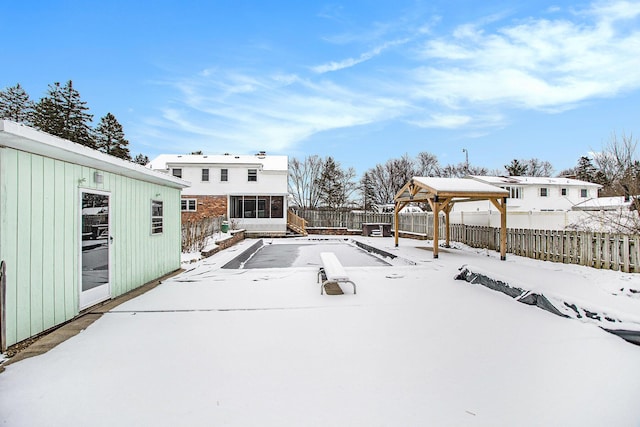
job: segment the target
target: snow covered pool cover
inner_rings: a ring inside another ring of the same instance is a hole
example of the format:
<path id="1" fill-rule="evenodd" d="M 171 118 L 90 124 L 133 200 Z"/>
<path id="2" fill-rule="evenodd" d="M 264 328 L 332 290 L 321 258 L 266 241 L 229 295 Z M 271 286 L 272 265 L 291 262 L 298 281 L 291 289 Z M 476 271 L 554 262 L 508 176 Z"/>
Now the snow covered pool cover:
<path id="1" fill-rule="evenodd" d="M 269 241 L 265 242 L 261 240 L 228 263 L 222 268 L 229 269 L 284 268 L 289 267 L 321 267 L 320 252 L 333 252 L 344 267 L 385 266 L 391 265 L 381 258 L 362 249 L 346 240 L 336 240 L 310 241 L 302 242 L 298 240 L 293 243 L 282 241 Z"/>

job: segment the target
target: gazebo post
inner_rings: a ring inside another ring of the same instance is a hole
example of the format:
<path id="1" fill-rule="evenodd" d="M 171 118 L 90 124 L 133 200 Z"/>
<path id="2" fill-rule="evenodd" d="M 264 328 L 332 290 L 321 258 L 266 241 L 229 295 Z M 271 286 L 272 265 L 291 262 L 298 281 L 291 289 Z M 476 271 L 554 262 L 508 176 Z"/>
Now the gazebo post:
<path id="1" fill-rule="evenodd" d="M 434 213 L 434 228 L 433 251 L 433 258 L 436 259 L 439 257 L 438 253 L 439 245 L 438 247 L 439 235 L 439 202 L 437 194 L 433 199 L 433 203 L 430 204 Z"/>
<path id="2" fill-rule="evenodd" d="M 399 247 L 399 202 L 395 202 L 394 207 L 394 231 L 395 247 Z"/>
<path id="3" fill-rule="evenodd" d="M 507 200 L 506 196 L 501 198 L 491 198 L 490 200 L 493 205 L 499 210 L 500 214 L 500 220 L 501 224 L 500 229 L 500 252 L 501 260 L 506 260 L 507 233 L 507 206 L 506 208 Z"/>
<path id="4" fill-rule="evenodd" d="M 507 198 L 503 196 L 501 205 L 502 209 L 500 210 L 501 216 L 500 244 L 500 248 L 501 260 L 506 260 L 507 233 L 507 215 L 506 208 Z"/>
<path id="5" fill-rule="evenodd" d="M 446 238 L 445 247 L 448 248 L 450 247 L 450 213 L 452 205 L 450 204 L 449 204 L 443 209 L 445 213 L 445 218 Z"/>

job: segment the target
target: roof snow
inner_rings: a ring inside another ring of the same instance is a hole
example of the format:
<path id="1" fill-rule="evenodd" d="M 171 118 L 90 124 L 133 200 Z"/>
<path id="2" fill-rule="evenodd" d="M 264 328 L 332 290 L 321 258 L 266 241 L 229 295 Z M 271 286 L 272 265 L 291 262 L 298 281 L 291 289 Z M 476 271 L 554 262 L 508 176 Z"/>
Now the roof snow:
<path id="1" fill-rule="evenodd" d="M 163 154 L 150 161 L 146 166 L 154 170 L 163 170 L 172 166 L 185 165 L 252 165 L 261 166 L 263 170 L 272 171 L 288 171 L 288 156 L 266 155 L 261 153 L 256 155 L 235 155 L 231 154 L 217 155 L 196 155 L 190 154 L 186 155 L 176 154 Z"/>
<path id="2" fill-rule="evenodd" d="M 570 178 L 560 177 L 541 177 L 519 176 L 487 176 L 471 175 L 470 178 L 480 181 L 496 185 L 546 185 L 569 186 L 576 186 L 583 187 L 587 186 L 600 188 L 602 185 Z"/>

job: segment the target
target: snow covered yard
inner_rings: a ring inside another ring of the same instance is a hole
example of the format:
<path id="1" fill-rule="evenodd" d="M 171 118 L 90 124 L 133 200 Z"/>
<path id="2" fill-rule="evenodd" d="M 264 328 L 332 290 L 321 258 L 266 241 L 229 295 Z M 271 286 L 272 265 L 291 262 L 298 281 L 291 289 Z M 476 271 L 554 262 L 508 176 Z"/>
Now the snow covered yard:
<path id="1" fill-rule="evenodd" d="M 633 328 L 640 312 L 640 297 L 629 289 L 640 290 L 640 276 L 529 260 L 509 255 L 506 262 L 497 261 L 495 253 L 465 249 L 447 249 L 434 260 L 426 242 L 401 239 L 399 249 L 387 238 L 360 239 L 417 264 L 345 268 L 359 288 L 356 296 L 347 285 L 344 296 L 321 296 L 316 266 L 244 270 L 220 268 L 253 242 L 247 241 L 186 267 L 188 270 L 138 298 L 122 304 L 80 334 L 43 355 L 10 365 L 0 376 L 0 422 L 10 426 L 69 425 L 313 425 L 363 426 L 434 425 L 494 426 L 498 425 L 637 426 L 640 420 L 640 349 L 588 322 L 562 318 L 535 307 L 524 305 L 501 293 L 453 278 L 462 265 L 472 265 L 508 282 L 611 313 L 624 320 L 625 327 Z"/>

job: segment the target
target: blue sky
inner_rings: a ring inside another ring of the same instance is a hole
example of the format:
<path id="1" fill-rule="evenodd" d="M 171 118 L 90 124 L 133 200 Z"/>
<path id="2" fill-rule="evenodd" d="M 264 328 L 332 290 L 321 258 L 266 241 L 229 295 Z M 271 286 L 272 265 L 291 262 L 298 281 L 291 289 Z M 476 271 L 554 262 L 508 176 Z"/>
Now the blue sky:
<path id="1" fill-rule="evenodd" d="M 500 169 L 514 158 L 537 158 L 552 162 L 556 172 L 575 165 L 579 157 L 599 148 L 615 133 L 640 133 L 640 1 L 571 2 L 559 1 L 417 1 L 413 0 L 321 2 L 285 1 L 166 1 L 144 2 L 114 0 L 106 2 L 25 0 L 2 6 L 0 88 L 21 84 L 35 101 L 44 95 L 50 82 L 72 80 L 94 116 L 94 124 L 109 111 L 122 123 L 133 154 L 185 153 L 201 149 L 207 154 L 231 153 L 250 154 L 260 150 L 301 158 L 309 154 L 331 155 L 346 167 L 354 166 L 359 174 L 388 159 L 425 151 L 435 154 L 443 165 L 465 161 L 463 149 L 467 149 L 471 165 Z"/>

